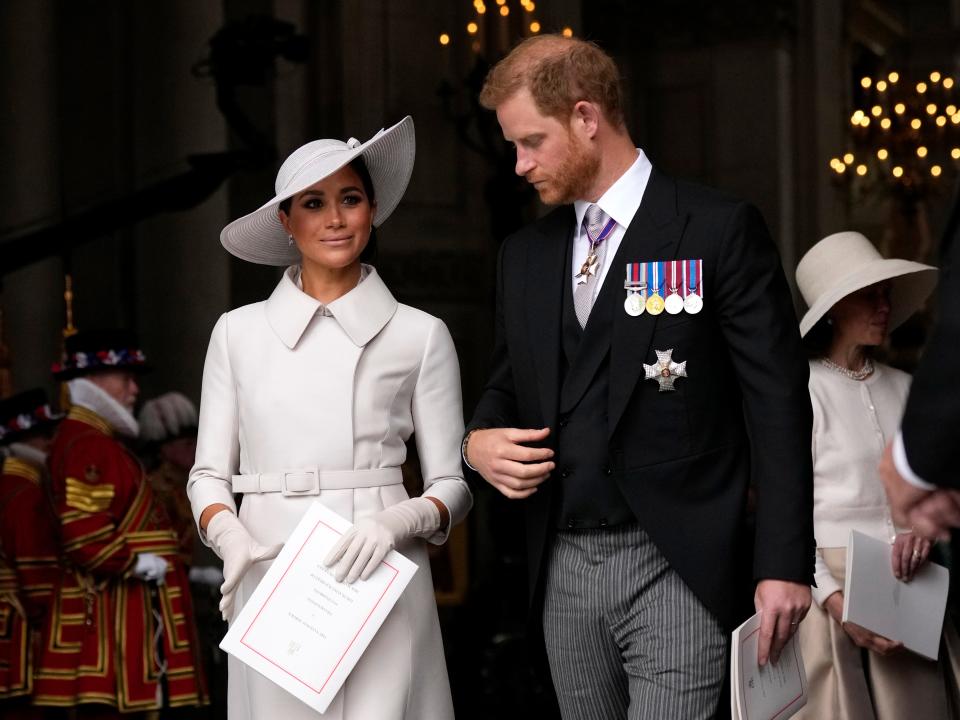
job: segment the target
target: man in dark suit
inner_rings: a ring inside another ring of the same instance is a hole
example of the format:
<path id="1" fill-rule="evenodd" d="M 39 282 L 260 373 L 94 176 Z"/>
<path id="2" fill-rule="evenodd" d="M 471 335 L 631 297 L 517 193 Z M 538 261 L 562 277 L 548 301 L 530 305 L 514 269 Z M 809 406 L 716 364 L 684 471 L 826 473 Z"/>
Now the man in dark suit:
<path id="1" fill-rule="evenodd" d="M 920 534 L 948 539 L 950 527 L 960 527 L 960 274 L 960 238 L 960 186 L 958 188 L 942 244 L 939 292 L 939 318 L 923 357 L 915 373 L 900 431 L 888 447 L 880 468 L 895 519 L 901 525 L 914 527 Z"/>
<path id="2" fill-rule="evenodd" d="M 534 185 L 544 203 L 561 206 L 505 240 L 499 257 L 494 368 L 463 442 L 464 460 L 505 496 L 524 502 L 532 598 L 543 617 L 544 640 L 564 718 L 710 718 L 716 709 L 724 673 L 727 632 L 736 621 L 737 569 L 752 560 L 742 541 L 749 481 L 756 484 L 755 604 L 763 613 L 759 661 L 774 660 L 809 607 L 814 561 L 808 375 L 790 295 L 775 248 L 757 209 L 704 188 L 676 181 L 657 170 L 631 140 L 624 121 L 618 71 L 612 60 L 592 43 L 544 35 L 524 42 L 490 72 L 480 100 L 495 111 L 506 139 L 517 147 L 516 171 Z"/>

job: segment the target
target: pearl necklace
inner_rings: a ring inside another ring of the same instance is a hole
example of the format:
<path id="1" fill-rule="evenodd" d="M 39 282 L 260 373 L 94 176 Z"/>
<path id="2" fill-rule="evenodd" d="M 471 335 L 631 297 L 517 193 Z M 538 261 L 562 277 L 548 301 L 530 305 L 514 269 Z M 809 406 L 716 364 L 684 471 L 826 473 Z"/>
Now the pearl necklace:
<path id="1" fill-rule="evenodd" d="M 855 371 L 839 365 L 828 358 L 820 358 L 820 363 L 824 366 L 844 376 L 856 381 L 863 381 L 872 375 L 875 369 L 871 359 L 866 358 L 861 368 Z"/>

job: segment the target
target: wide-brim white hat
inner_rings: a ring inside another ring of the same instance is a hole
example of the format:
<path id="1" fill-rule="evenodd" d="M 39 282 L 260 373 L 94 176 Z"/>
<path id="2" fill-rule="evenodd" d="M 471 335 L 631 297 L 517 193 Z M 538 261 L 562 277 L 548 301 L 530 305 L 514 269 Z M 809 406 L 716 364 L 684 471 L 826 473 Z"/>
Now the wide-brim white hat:
<path id="1" fill-rule="evenodd" d="M 925 264 L 899 259 L 885 259 L 868 239 L 858 232 L 846 231 L 825 237 L 808 250 L 797 266 L 796 277 L 798 287 L 809 308 L 800 323 L 801 336 L 805 336 L 822 317 L 841 299 L 856 291 L 882 281 L 891 280 L 891 308 L 888 329 L 894 329 L 921 307 L 936 286 L 938 273 L 936 268 Z"/>
<path id="2" fill-rule="evenodd" d="M 376 206 L 373 225 L 379 228 L 400 202 L 411 176 L 415 157 L 415 136 L 413 119 L 408 116 L 388 129 L 383 129 L 364 143 L 352 138 L 345 142 L 333 139 L 315 140 L 300 147 L 285 160 L 278 172 L 275 185 L 276 195 L 257 210 L 230 223 L 220 233 L 221 244 L 232 254 L 246 261 L 265 265 L 286 266 L 300 261 L 300 254 L 295 244 L 291 244 L 277 214 L 280 203 L 334 173 L 362 155 L 373 184 Z"/>

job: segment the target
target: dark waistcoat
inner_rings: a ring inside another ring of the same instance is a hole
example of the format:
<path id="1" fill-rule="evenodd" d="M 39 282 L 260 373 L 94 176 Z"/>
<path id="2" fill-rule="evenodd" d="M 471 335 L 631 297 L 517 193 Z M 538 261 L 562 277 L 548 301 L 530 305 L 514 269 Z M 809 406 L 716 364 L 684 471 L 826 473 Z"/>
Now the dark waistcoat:
<path id="1" fill-rule="evenodd" d="M 560 415 L 557 429 L 556 468 L 548 482 L 556 482 L 557 496 L 554 507 L 554 526 L 561 529 L 606 527 L 635 520 L 611 473 L 609 460 L 607 406 L 609 387 L 609 353 L 602 362 L 582 398 L 569 412 Z M 567 249 L 567 272 L 563 286 L 561 390 L 577 357 L 583 332 L 574 310 L 571 271 L 571 250 Z M 591 315 L 587 324 L 600 322 L 612 325 L 612 318 Z M 615 274 L 608 270 L 607 282 L 615 282 Z"/>

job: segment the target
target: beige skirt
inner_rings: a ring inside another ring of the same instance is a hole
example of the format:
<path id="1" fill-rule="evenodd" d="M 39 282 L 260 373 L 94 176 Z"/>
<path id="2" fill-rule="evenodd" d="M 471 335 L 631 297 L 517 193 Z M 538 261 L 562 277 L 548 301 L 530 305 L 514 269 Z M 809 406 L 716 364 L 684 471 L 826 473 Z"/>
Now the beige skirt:
<path id="1" fill-rule="evenodd" d="M 945 625 L 939 661 L 930 661 L 906 650 L 884 657 L 857 647 L 840 625 L 825 610 L 814 604 L 797 631 L 808 680 L 808 704 L 794 717 L 805 720 L 900 720 L 907 718 L 930 720 L 958 718 L 956 699 L 956 660 L 957 637 L 949 617 Z M 844 581 L 846 548 L 826 548 L 818 550 L 833 575 L 842 586 Z"/>

